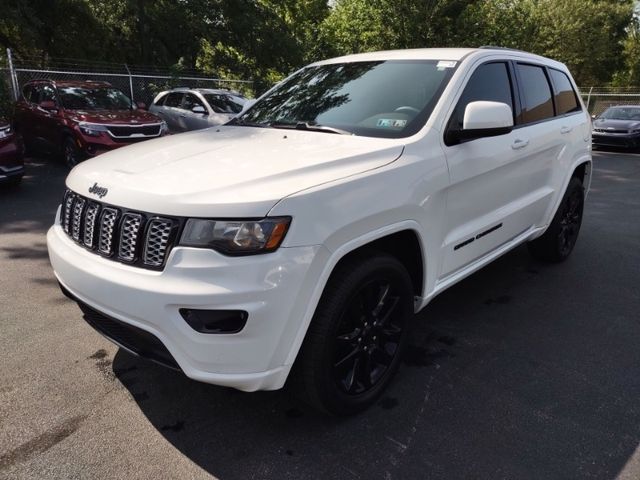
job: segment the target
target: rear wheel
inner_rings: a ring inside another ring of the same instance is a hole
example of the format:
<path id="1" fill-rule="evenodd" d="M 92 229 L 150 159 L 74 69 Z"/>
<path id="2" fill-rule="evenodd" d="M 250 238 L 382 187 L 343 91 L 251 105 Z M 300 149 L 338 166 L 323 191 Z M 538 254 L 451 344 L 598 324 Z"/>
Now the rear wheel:
<path id="1" fill-rule="evenodd" d="M 574 177 L 569 183 L 559 207 L 547 231 L 540 237 L 528 243 L 529 250 L 534 257 L 544 261 L 559 262 L 566 260 L 572 251 L 577 240 L 582 221 L 584 202 L 584 189 L 581 181 Z"/>
<path id="2" fill-rule="evenodd" d="M 72 137 L 69 136 L 65 138 L 63 145 L 63 159 L 66 164 L 70 169 L 74 167 L 79 163 L 85 159 L 81 151 Z"/>
<path id="3" fill-rule="evenodd" d="M 409 275 L 403 265 L 395 258 L 381 253 L 373 253 L 367 256 L 358 256 L 340 265 L 328 282 L 313 319 L 293 373 L 295 387 L 306 401 L 320 410 L 337 415 L 349 415 L 365 409 L 377 399 L 396 373 L 407 338 L 407 328 L 413 315 L 413 289 Z"/>

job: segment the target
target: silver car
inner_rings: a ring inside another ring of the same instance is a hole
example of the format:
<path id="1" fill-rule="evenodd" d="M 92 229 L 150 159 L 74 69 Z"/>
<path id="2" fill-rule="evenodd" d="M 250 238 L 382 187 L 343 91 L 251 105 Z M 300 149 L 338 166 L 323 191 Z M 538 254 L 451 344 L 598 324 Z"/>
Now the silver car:
<path id="1" fill-rule="evenodd" d="M 200 129 L 223 124 L 242 111 L 245 104 L 248 100 L 237 92 L 219 89 L 198 89 L 177 88 L 162 92 L 156 96 L 149 110 L 163 119 L 167 124 L 170 130 L 175 133 Z"/>

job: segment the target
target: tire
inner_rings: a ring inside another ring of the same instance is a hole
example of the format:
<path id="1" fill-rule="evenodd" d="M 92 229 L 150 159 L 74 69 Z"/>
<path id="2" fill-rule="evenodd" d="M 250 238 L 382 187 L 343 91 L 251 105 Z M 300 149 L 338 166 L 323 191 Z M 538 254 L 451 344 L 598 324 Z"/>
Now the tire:
<path id="1" fill-rule="evenodd" d="M 66 165 L 71 169 L 77 165 L 84 160 L 84 156 L 81 151 L 76 144 L 75 140 L 72 137 L 68 136 L 64 139 L 62 150 L 62 157 Z"/>
<path id="2" fill-rule="evenodd" d="M 406 345 L 408 328 L 413 315 L 413 289 L 410 277 L 403 265 L 395 257 L 370 251 L 368 255 L 359 255 L 342 263 L 331 276 L 318 305 L 292 373 L 292 381 L 295 392 L 304 401 L 320 411 L 335 415 L 350 415 L 364 410 L 377 400 L 397 371 L 402 353 Z"/>
<path id="3" fill-rule="evenodd" d="M 582 221 L 584 204 L 584 189 L 580 180 L 575 177 L 571 179 L 556 213 L 546 232 L 540 237 L 528 243 L 529 250 L 533 257 L 540 260 L 554 263 L 558 263 L 567 259 L 571 253 L 577 240 Z"/>

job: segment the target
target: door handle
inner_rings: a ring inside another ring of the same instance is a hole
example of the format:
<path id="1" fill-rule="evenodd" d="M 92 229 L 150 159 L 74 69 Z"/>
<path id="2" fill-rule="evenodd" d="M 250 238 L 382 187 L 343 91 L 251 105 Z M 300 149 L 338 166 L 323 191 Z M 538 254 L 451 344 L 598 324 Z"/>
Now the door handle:
<path id="1" fill-rule="evenodd" d="M 186 114 L 181 114 L 179 115 L 181 118 L 185 118 L 186 116 Z"/>
<path id="2" fill-rule="evenodd" d="M 569 127 L 565 126 L 561 128 L 560 131 L 561 134 L 567 134 L 573 131 L 573 127 Z"/>
<path id="3" fill-rule="evenodd" d="M 524 140 L 516 139 L 513 143 L 511 147 L 515 150 L 521 149 L 526 147 L 529 145 L 529 141 L 528 140 Z"/>

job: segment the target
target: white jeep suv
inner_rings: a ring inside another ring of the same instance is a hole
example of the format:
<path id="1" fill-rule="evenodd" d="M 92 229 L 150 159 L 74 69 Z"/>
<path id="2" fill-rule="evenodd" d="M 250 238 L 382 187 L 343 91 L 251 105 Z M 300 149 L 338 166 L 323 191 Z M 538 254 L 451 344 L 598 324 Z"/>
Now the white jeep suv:
<path id="1" fill-rule="evenodd" d="M 192 379 L 249 391 L 282 388 L 287 378 L 316 407 L 338 415 L 360 411 L 375 401 L 396 372 L 414 315 L 442 291 L 525 241 L 535 257 L 556 262 L 566 259 L 576 242 L 591 174 L 591 122 L 567 68 L 559 62 L 519 51 L 483 47 L 479 49 L 422 49 L 359 54 L 318 62 L 299 70 L 263 95 L 254 106 L 225 126 L 132 145 L 80 164 L 68 175 L 64 200 L 48 235 L 49 257 L 64 293 L 78 302 L 88 323 L 123 348 L 181 371 Z"/>

